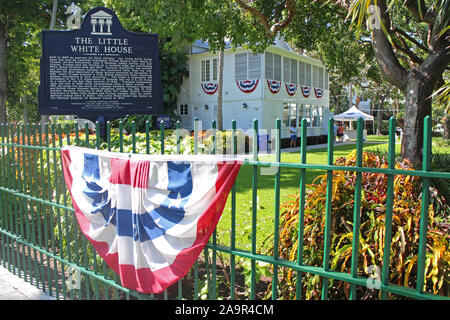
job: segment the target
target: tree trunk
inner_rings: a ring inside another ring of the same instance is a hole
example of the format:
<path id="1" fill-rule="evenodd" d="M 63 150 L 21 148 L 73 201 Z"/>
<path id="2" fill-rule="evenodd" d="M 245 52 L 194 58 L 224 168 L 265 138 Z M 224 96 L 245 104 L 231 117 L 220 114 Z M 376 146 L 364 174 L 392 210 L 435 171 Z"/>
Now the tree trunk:
<path id="1" fill-rule="evenodd" d="M 447 114 L 444 119 L 444 127 L 443 138 L 445 139 L 449 139 L 450 141 L 450 117 L 447 112 Z"/>
<path id="2" fill-rule="evenodd" d="M 219 50 L 219 56 L 218 65 L 219 69 L 218 76 L 218 86 L 217 107 L 217 129 L 221 131 L 223 130 L 223 115 L 222 111 L 223 101 L 223 77 L 224 55 L 224 49 Z"/>
<path id="3" fill-rule="evenodd" d="M 6 113 L 7 86 L 7 74 L 6 67 L 7 45 L 7 28 L 5 24 L 0 24 L 0 123 L 6 123 L 7 118 Z"/>
<path id="4" fill-rule="evenodd" d="M 405 107 L 402 144 L 401 147 L 402 157 L 410 160 L 414 163 L 420 162 L 422 158 L 423 136 L 423 132 L 424 118 L 429 115 L 431 116 L 431 101 L 432 87 L 429 83 L 425 83 L 412 76 L 410 76 L 408 82 L 406 89 L 404 92 L 406 102 Z"/>
<path id="5" fill-rule="evenodd" d="M 405 112 L 403 130 L 403 136 L 401 149 L 403 158 L 406 158 L 417 165 L 422 159 L 424 118 L 431 115 L 431 105 L 432 101 L 431 96 L 433 92 L 436 82 L 446 66 L 448 60 L 447 51 L 443 50 L 437 53 L 431 54 L 417 70 L 413 70 L 409 72 L 406 87 L 404 91 L 405 99 Z"/>

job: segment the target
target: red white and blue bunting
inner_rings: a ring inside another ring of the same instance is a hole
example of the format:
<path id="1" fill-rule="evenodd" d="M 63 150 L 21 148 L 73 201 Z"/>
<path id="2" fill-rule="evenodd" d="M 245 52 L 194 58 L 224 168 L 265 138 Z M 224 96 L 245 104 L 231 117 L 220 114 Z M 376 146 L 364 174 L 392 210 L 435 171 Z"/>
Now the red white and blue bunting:
<path id="1" fill-rule="evenodd" d="M 311 93 L 311 91 L 310 87 L 305 86 L 301 86 L 302 95 L 306 98 L 309 97 L 310 93 Z"/>
<path id="2" fill-rule="evenodd" d="M 288 92 L 288 95 L 292 96 L 296 93 L 297 89 L 297 84 L 291 83 L 285 83 L 287 94 Z"/>
<path id="3" fill-rule="evenodd" d="M 318 88 L 314 88 L 314 90 L 316 98 L 321 98 L 323 95 L 323 90 Z"/>
<path id="4" fill-rule="evenodd" d="M 246 80 L 236 81 L 238 87 L 242 92 L 246 93 L 250 93 L 254 91 L 258 85 L 259 79 L 255 79 L 257 80 Z"/>
<path id="5" fill-rule="evenodd" d="M 218 84 L 217 83 L 209 82 L 203 82 L 202 81 L 201 86 L 203 90 L 206 94 L 212 95 L 216 92 L 218 88 Z"/>
<path id="6" fill-rule="evenodd" d="M 281 81 L 273 80 L 267 80 L 268 87 L 271 93 L 275 94 L 279 92 L 281 88 Z"/>

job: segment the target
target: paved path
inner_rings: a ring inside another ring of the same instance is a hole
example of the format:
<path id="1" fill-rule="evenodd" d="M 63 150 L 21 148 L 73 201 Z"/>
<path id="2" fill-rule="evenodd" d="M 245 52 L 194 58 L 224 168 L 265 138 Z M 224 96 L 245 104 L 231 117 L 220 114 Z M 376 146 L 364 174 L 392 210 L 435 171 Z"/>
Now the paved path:
<path id="1" fill-rule="evenodd" d="M 17 276 L 0 265 L 0 300 L 54 300 L 54 297 L 49 296 L 33 285 L 28 282 L 24 281 L 24 279 Z"/>

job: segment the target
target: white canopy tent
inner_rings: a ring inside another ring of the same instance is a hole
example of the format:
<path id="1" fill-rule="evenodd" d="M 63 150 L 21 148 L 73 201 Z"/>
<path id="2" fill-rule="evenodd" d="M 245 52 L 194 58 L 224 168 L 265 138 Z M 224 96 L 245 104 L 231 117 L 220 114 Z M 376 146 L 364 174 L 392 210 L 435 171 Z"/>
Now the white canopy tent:
<path id="1" fill-rule="evenodd" d="M 350 127 L 350 128 L 345 130 L 344 136 L 344 140 L 347 139 L 352 140 L 356 139 L 357 134 L 356 130 L 352 130 L 352 121 L 356 121 L 360 118 L 363 118 L 364 121 L 373 121 L 374 117 L 359 110 L 356 106 L 352 106 L 350 109 L 340 114 L 336 115 L 333 116 L 334 120 L 339 121 L 349 121 Z M 367 130 L 363 129 L 363 138 L 365 141 L 367 134 Z"/>
<path id="2" fill-rule="evenodd" d="M 356 121 L 361 117 L 362 117 L 364 121 L 373 121 L 374 117 L 359 110 L 356 106 L 352 106 L 350 109 L 340 114 L 336 115 L 333 116 L 334 120 L 339 121 Z"/>

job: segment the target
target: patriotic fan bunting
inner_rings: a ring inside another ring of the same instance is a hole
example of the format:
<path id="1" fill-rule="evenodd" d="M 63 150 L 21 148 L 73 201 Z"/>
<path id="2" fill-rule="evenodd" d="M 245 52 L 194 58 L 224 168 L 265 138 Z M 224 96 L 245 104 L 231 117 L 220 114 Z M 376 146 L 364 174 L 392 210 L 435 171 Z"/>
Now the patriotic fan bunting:
<path id="1" fill-rule="evenodd" d="M 250 93 L 254 91 L 258 85 L 259 79 L 255 79 L 257 80 L 246 80 L 236 81 L 238 87 L 242 92 L 246 93 Z"/>
<path id="2" fill-rule="evenodd" d="M 216 92 L 218 88 L 218 84 L 217 83 L 209 82 L 203 82 L 202 81 L 201 86 L 203 90 L 206 94 L 212 95 Z"/>
<path id="3" fill-rule="evenodd" d="M 287 94 L 288 92 L 288 95 L 292 96 L 296 93 L 297 89 L 297 84 L 289 83 L 285 83 Z"/>
<path id="4" fill-rule="evenodd" d="M 309 87 L 305 86 L 301 86 L 302 91 L 302 95 L 306 98 L 307 97 L 309 97 L 311 91 Z"/>
<path id="5" fill-rule="evenodd" d="M 218 222 L 242 161 L 237 158 L 225 159 L 214 156 L 181 156 L 169 156 L 131 155 L 74 147 L 64 147 L 61 151 L 65 181 L 70 192 L 77 219 L 82 231 L 105 261 L 119 276 L 124 287 L 146 293 L 159 293 L 184 276 L 195 262 L 210 237 Z"/>
<path id="6" fill-rule="evenodd" d="M 323 90 L 318 88 L 314 88 L 314 90 L 316 98 L 321 98 L 323 95 Z"/>
<path id="7" fill-rule="evenodd" d="M 271 80 L 267 80 L 267 82 L 270 92 L 274 94 L 279 92 L 281 88 L 281 81 Z"/>

